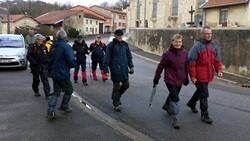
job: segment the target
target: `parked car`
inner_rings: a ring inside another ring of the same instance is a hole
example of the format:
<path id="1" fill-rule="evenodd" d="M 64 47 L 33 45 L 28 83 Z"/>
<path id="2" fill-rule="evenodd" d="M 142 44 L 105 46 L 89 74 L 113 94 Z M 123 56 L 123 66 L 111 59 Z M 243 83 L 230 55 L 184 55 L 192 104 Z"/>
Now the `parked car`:
<path id="1" fill-rule="evenodd" d="M 22 35 L 6 34 L 0 34 L 0 68 L 14 68 L 19 67 L 23 69 L 27 69 L 27 58 L 26 60 L 27 51 L 25 47 L 25 43 L 24 38 Z"/>

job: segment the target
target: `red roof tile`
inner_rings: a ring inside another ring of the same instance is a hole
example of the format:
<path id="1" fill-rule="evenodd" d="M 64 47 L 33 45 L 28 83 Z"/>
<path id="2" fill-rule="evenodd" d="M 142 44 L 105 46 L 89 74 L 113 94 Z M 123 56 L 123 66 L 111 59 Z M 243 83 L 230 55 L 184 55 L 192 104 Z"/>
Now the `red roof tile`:
<path id="1" fill-rule="evenodd" d="M 248 2 L 247 0 L 209 0 L 209 1 L 205 3 L 205 4 L 201 7 L 205 9 L 206 8 L 220 7 L 225 6 L 236 5 L 240 4 L 244 4 Z"/>
<path id="2" fill-rule="evenodd" d="M 98 7 L 112 12 L 121 14 L 125 14 L 126 16 L 126 12 L 124 12 L 117 10 L 109 8 L 103 7 L 97 5 L 93 5 L 92 7 L 91 5 L 91 9 L 93 7 Z"/>
<path id="3" fill-rule="evenodd" d="M 31 15 L 21 14 L 19 15 L 9 15 L 9 18 L 10 22 L 15 22 L 23 18 L 31 18 L 36 21 L 37 20 L 33 19 Z M 7 22 L 8 18 L 7 20 L 7 15 L 3 16 L 2 22 L 4 23 Z"/>
<path id="4" fill-rule="evenodd" d="M 103 20 L 105 20 L 106 17 L 102 14 L 98 13 L 95 11 L 94 11 L 91 9 L 85 6 L 82 6 L 78 5 L 69 9 L 70 10 L 82 10 L 84 13 L 84 17 L 96 19 Z"/>
<path id="5" fill-rule="evenodd" d="M 58 10 L 56 11 L 52 11 L 44 14 L 36 18 L 36 20 L 40 22 L 42 24 L 56 24 L 71 16 L 80 12 L 83 12 L 79 10 Z"/>

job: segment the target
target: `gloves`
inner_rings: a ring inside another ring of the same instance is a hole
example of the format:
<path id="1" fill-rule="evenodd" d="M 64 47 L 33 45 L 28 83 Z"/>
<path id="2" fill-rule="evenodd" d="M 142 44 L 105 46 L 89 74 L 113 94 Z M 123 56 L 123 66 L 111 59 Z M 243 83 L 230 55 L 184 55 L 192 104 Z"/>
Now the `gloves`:
<path id="1" fill-rule="evenodd" d="M 185 86 L 187 86 L 189 84 L 189 80 L 190 79 L 186 78 L 183 84 Z"/>
<path id="2" fill-rule="evenodd" d="M 153 80 L 153 86 L 154 88 L 156 84 L 157 85 L 159 83 L 159 79 L 155 78 Z"/>
<path id="3" fill-rule="evenodd" d="M 129 74 L 133 74 L 134 73 L 134 69 L 132 68 L 129 69 Z"/>

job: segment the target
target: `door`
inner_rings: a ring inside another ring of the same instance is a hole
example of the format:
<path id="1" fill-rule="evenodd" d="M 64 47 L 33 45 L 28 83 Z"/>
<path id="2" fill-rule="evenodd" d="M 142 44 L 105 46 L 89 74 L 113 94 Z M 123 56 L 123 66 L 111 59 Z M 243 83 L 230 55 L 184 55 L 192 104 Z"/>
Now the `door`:
<path id="1" fill-rule="evenodd" d="M 103 34 L 103 23 L 99 23 L 99 34 Z"/>

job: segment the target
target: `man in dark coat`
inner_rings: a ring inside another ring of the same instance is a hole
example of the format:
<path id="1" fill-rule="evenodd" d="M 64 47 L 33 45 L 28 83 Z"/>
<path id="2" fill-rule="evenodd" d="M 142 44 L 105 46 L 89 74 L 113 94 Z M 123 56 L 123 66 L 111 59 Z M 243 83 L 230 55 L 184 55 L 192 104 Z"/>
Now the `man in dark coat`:
<path id="1" fill-rule="evenodd" d="M 47 118 L 51 119 L 55 119 L 59 117 L 55 112 L 55 108 L 57 104 L 58 98 L 60 95 L 62 89 L 65 91 L 60 108 L 59 109 L 60 111 L 64 111 L 68 113 L 72 112 L 72 110 L 70 109 L 68 104 L 71 98 L 71 96 L 73 92 L 73 88 L 70 79 L 70 68 L 74 68 L 75 66 L 75 60 L 73 51 L 71 47 L 65 40 L 67 36 L 66 32 L 63 30 L 59 30 L 57 33 L 57 39 L 52 45 L 51 51 L 49 55 L 49 77 L 51 77 L 53 81 L 54 92 L 50 99 L 47 112 Z"/>
<path id="2" fill-rule="evenodd" d="M 107 79 L 105 74 L 103 70 L 103 61 L 106 48 L 106 44 L 101 41 L 101 36 L 99 35 L 97 35 L 95 42 L 91 43 L 90 47 L 89 49 L 91 53 L 92 67 L 92 72 L 93 78 L 94 80 L 98 80 L 97 77 L 96 72 L 97 64 L 99 64 L 99 68 L 100 68 L 103 81 L 106 81 Z"/>
<path id="3" fill-rule="evenodd" d="M 35 96 L 40 96 L 39 89 L 38 87 L 40 82 L 39 76 L 40 77 L 43 84 L 44 94 L 45 92 L 45 96 L 47 99 L 50 95 L 50 87 L 48 79 L 48 62 L 47 57 L 48 51 L 46 47 L 47 46 L 42 45 L 44 37 L 40 34 L 36 34 L 35 37 L 36 40 L 35 43 L 31 44 L 30 45 L 28 49 L 27 58 L 27 59 L 30 63 L 30 66 L 31 72 L 33 75 L 33 80 L 32 87 Z"/>
<path id="4" fill-rule="evenodd" d="M 88 47 L 85 41 L 84 40 L 82 35 L 78 35 L 76 40 L 75 41 L 73 45 L 73 50 L 76 57 L 77 65 L 76 63 L 74 74 L 74 80 L 76 84 L 78 80 L 78 72 L 80 68 L 81 65 L 82 77 L 82 81 L 84 86 L 87 86 L 88 85 L 87 81 L 86 64 L 86 54 L 88 54 Z"/>
<path id="5" fill-rule="evenodd" d="M 113 87 L 112 98 L 113 102 L 114 110 L 119 112 L 120 110 L 119 104 L 120 106 L 121 104 L 120 99 L 122 95 L 129 87 L 129 78 L 128 73 L 133 74 L 134 72 L 134 66 L 132 60 L 132 55 L 128 45 L 125 41 L 122 40 L 123 32 L 123 31 L 119 29 L 115 31 L 115 37 L 112 42 L 109 43 L 106 52 L 104 59 L 104 65 L 103 63 L 104 69 L 104 71 L 107 77 L 108 75 L 109 77 L 108 68 L 110 68 L 111 74 L 111 79 L 113 82 Z M 122 83 L 122 85 L 119 84 Z"/>

